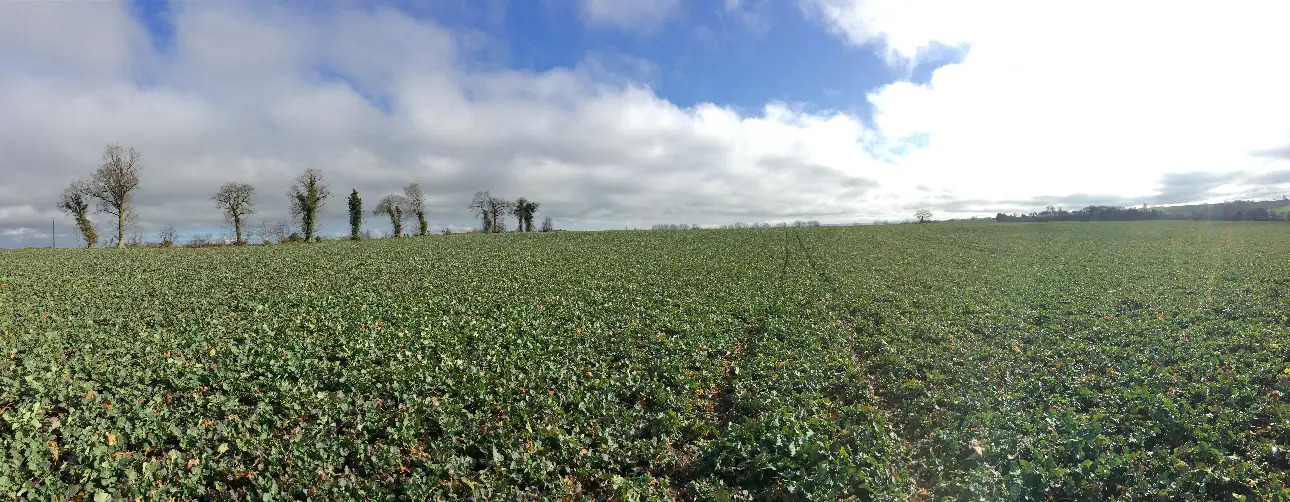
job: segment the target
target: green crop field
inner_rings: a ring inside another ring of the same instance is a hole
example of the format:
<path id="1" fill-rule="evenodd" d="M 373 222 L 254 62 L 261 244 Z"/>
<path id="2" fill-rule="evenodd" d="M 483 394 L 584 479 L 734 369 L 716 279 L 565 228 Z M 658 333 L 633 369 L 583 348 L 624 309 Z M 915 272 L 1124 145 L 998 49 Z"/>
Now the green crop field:
<path id="1" fill-rule="evenodd" d="M 477 499 L 890 500 L 1285 499 L 1290 461 L 1290 225 L 1163 221 L 1134 223 L 946 224 L 838 228 L 472 235 L 209 249 L 37 250 L 0 252 L 0 496 L 51 500 L 162 499 Z"/>

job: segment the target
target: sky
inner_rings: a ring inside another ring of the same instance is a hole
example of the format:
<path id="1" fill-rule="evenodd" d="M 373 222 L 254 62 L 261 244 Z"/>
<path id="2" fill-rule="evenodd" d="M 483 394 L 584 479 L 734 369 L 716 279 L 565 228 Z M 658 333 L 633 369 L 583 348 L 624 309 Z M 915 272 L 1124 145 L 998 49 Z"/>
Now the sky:
<path id="1" fill-rule="evenodd" d="M 72 219 L 55 208 L 59 193 L 73 180 L 90 176 L 107 144 L 131 145 L 142 153 L 143 181 L 135 197 L 138 225 L 150 241 L 167 224 L 186 237 L 231 232 L 210 197 L 224 181 L 250 182 L 258 191 L 252 223 L 290 221 L 285 193 L 292 179 L 308 168 L 321 169 L 334 194 L 322 209 L 321 235 L 347 234 L 346 196 L 356 188 L 369 208 L 410 181 L 423 185 L 432 231 L 478 226 L 465 206 L 476 191 L 539 201 L 538 220 L 549 215 L 558 228 L 578 230 L 644 228 L 657 223 L 715 224 L 814 220 L 836 224 L 909 219 L 919 207 L 945 218 L 1096 204 L 1153 205 L 1290 195 L 1290 65 L 1285 64 L 1290 3 L 1277 0 L 1232 2 L 955 0 L 441 0 L 274 2 L 189 0 L 185 1 L 0 1 L 0 247 L 48 246 L 52 218 L 60 246 L 77 244 Z M 365 227 L 388 233 L 389 222 L 368 214 Z M 115 227 L 108 214 L 92 217 L 101 235 Z"/>

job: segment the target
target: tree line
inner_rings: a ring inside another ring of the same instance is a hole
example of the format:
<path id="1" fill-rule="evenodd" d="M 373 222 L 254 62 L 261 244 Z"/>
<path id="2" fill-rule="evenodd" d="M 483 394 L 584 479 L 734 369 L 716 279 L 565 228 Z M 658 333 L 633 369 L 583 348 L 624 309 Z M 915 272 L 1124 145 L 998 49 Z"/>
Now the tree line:
<path id="1" fill-rule="evenodd" d="M 994 220 L 998 222 L 1101 221 L 1187 220 L 1202 221 L 1290 221 L 1290 212 L 1276 212 L 1270 209 L 1280 205 L 1290 206 L 1290 198 L 1284 198 L 1278 201 L 1233 201 L 1221 203 L 1159 208 L 1111 206 L 1107 205 L 1091 205 L 1081 209 L 1068 211 L 1058 207 L 1048 206 L 1045 210 L 1028 214 L 1011 214 L 997 213 Z"/>
<path id="2" fill-rule="evenodd" d="M 817 228 L 821 226 L 819 220 L 796 220 L 790 223 L 785 221 L 773 224 L 766 222 L 756 222 L 747 224 L 742 222 L 737 222 L 728 224 L 712 225 L 709 229 L 734 230 L 748 229 L 793 228 Z M 655 224 L 649 229 L 655 231 L 672 231 L 703 230 L 705 228 L 697 224 Z"/>
<path id="3" fill-rule="evenodd" d="M 538 202 L 521 197 L 513 201 L 493 196 L 486 190 L 476 193 L 467 207 L 477 217 L 481 219 L 481 231 L 486 233 L 501 232 L 506 232 L 504 218 L 513 215 L 516 219 L 516 232 L 534 232 L 533 220 L 540 206 Z M 553 223 L 550 217 L 546 217 L 542 223 L 540 231 L 549 232 L 554 230 Z"/>
<path id="4" fill-rule="evenodd" d="M 126 247 L 126 228 L 137 219 L 133 197 L 141 183 L 142 155 L 132 147 L 110 144 L 105 147 L 100 164 L 87 180 L 75 179 L 61 193 L 57 207 L 73 218 L 87 247 L 96 247 L 100 237 L 89 218 L 91 205 L 100 213 L 116 216 L 116 247 Z M 309 168 L 293 180 L 286 193 L 290 203 L 290 214 L 299 225 L 299 232 L 287 236 L 287 224 L 262 222 L 257 232 L 268 241 L 270 234 L 280 241 L 314 241 L 318 223 L 318 215 L 331 195 L 331 188 L 320 170 Z M 372 211 L 373 216 L 388 216 L 393 236 L 404 236 L 404 222 L 415 219 L 415 236 L 429 235 L 424 193 L 419 183 L 414 182 L 404 186 L 401 192 L 384 196 Z M 534 232 L 533 221 L 540 204 L 522 197 L 514 201 L 491 197 L 487 191 L 478 192 L 468 207 L 483 218 L 482 232 L 501 232 L 506 230 L 502 220 L 508 214 L 516 217 L 518 231 Z M 212 199 L 226 222 L 232 224 L 235 244 L 245 244 L 244 231 L 248 218 L 256 213 L 256 189 L 248 183 L 231 181 L 221 186 Z M 363 203 L 357 190 L 353 189 L 348 198 L 350 239 L 357 240 L 363 237 Z M 172 245 L 178 233 L 168 224 L 159 234 L 163 245 Z M 554 231 L 553 221 L 548 217 L 542 222 L 541 231 Z M 212 238 L 199 236 L 193 242 L 208 243 Z"/>

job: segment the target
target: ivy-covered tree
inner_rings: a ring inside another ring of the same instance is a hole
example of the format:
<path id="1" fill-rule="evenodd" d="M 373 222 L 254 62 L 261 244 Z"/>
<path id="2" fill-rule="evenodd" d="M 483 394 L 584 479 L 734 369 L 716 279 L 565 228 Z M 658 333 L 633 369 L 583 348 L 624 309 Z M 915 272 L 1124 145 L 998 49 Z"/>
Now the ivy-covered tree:
<path id="1" fill-rule="evenodd" d="M 360 240 L 362 220 L 362 201 L 356 189 L 353 189 L 348 199 L 349 221 L 351 231 L 350 236 L 351 240 Z"/>
<path id="2" fill-rule="evenodd" d="M 312 241 L 317 223 L 317 214 L 330 195 L 330 188 L 323 178 L 321 171 L 310 168 L 298 177 L 287 193 L 291 203 L 291 214 L 300 219 L 301 227 L 305 241 Z"/>
<path id="3" fill-rule="evenodd" d="M 92 224 L 87 217 L 89 208 L 88 189 L 85 182 L 80 180 L 75 180 L 65 189 L 60 198 L 58 205 L 59 209 L 73 217 L 80 232 L 83 240 L 88 248 L 94 248 L 98 240 L 98 235 Z"/>
<path id="4" fill-rule="evenodd" d="M 467 207 L 477 217 L 482 219 L 481 231 L 487 233 L 493 231 L 493 226 L 492 213 L 489 209 L 489 203 L 492 198 L 489 191 L 484 190 L 476 193 Z"/>
<path id="5" fill-rule="evenodd" d="M 374 211 L 374 215 L 387 215 L 390 219 L 394 236 L 398 237 L 402 235 L 402 226 L 404 220 L 410 212 L 409 209 L 410 204 L 407 198 L 400 194 L 392 194 L 385 197 L 380 201 Z"/>
<path id="6" fill-rule="evenodd" d="M 404 187 L 404 196 L 407 201 L 407 208 L 411 215 L 416 217 L 418 224 L 418 230 L 417 235 L 422 236 L 428 235 L 428 224 L 425 215 L 425 203 L 423 193 L 419 183 L 410 183 Z"/>

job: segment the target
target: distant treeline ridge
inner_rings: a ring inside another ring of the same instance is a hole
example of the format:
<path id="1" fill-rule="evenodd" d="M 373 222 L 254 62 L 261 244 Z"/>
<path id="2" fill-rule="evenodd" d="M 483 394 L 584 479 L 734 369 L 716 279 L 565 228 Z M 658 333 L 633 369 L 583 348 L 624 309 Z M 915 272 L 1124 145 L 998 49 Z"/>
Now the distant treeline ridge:
<path id="1" fill-rule="evenodd" d="M 1013 214 L 997 213 L 994 220 L 998 222 L 1096 221 L 1184 220 L 1211 221 L 1290 221 L 1290 199 L 1266 201 L 1234 201 L 1221 203 L 1167 207 L 1138 208 L 1130 207 L 1098 205 L 1070 211 L 1048 205 L 1044 211 L 1027 214 Z"/>

